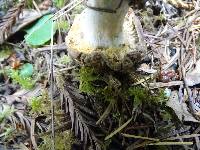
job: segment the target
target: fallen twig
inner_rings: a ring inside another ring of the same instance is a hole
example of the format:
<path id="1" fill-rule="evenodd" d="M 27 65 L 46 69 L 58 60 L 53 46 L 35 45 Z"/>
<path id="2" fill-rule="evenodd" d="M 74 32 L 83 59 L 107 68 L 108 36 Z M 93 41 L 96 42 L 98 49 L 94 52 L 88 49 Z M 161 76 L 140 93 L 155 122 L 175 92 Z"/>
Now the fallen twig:
<path id="1" fill-rule="evenodd" d="M 172 82 L 164 83 L 163 82 L 149 83 L 149 85 L 150 89 L 154 89 L 164 87 L 178 86 L 183 85 L 183 81 L 170 81 Z"/>
<path id="2" fill-rule="evenodd" d="M 38 53 L 46 52 L 47 51 L 51 51 L 51 46 L 47 46 L 45 47 L 33 49 L 33 53 L 36 55 Z M 65 43 L 58 45 L 53 45 L 52 48 L 53 51 L 63 50 L 67 50 L 67 45 L 66 47 Z"/>
<path id="3" fill-rule="evenodd" d="M 31 134 L 30 138 L 31 136 L 31 141 L 34 148 L 35 149 L 37 149 L 37 143 L 35 139 L 34 132 L 35 134 L 35 119 L 33 119 L 35 118 L 31 119 L 31 133 L 29 134 Z"/>

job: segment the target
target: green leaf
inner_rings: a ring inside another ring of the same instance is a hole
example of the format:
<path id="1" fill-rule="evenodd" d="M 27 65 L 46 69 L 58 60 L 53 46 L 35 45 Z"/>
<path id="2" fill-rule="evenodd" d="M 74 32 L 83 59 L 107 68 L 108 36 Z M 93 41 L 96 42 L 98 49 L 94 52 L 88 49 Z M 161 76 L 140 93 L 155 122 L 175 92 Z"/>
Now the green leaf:
<path id="1" fill-rule="evenodd" d="M 29 63 L 27 63 L 23 65 L 20 71 L 20 76 L 23 77 L 31 77 L 33 74 L 33 65 Z"/>
<path id="2" fill-rule="evenodd" d="M 51 34 L 52 26 L 53 24 L 53 33 L 54 35 L 56 31 L 55 27 L 55 23 L 53 21 L 52 16 L 54 15 L 49 14 L 51 15 L 46 15 L 41 18 L 33 25 L 28 29 L 24 30 L 28 33 L 25 36 L 25 40 L 27 44 L 34 46 L 37 46 L 42 45 L 49 41 L 51 38 Z"/>

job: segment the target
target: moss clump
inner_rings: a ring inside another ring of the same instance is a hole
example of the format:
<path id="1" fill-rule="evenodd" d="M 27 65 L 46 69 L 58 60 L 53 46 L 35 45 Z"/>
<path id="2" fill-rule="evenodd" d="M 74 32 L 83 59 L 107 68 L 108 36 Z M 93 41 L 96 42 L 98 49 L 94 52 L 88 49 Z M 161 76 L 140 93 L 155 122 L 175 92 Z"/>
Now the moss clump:
<path id="1" fill-rule="evenodd" d="M 67 131 L 69 130 L 56 134 L 55 139 L 55 149 L 58 150 L 70 150 L 72 148 L 72 144 L 76 141 L 75 140 L 72 135 L 71 131 Z M 44 136 L 42 139 L 43 141 L 38 148 L 40 150 L 51 150 L 52 148 L 52 140 L 50 135 L 46 135 L 48 136 Z"/>
<path id="2" fill-rule="evenodd" d="M 104 55 L 108 57 L 108 59 L 112 60 L 115 61 L 113 60 L 121 61 L 124 57 L 126 54 L 128 50 L 128 46 L 122 46 L 120 47 L 116 48 L 118 47 L 109 48 L 105 49 L 105 48 L 102 50 L 100 51 L 103 51 Z"/>
<path id="3" fill-rule="evenodd" d="M 84 92 L 90 94 L 95 94 L 97 92 L 97 88 L 94 86 L 93 82 L 99 79 L 98 75 L 95 73 L 95 69 L 90 67 L 82 67 L 79 71 L 78 80 L 79 78 L 80 83 L 79 88 L 81 92 Z"/>
<path id="4" fill-rule="evenodd" d="M 92 95 L 103 98 L 106 100 L 113 99 L 121 98 L 127 100 L 132 99 L 134 102 L 134 107 L 138 107 L 144 103 L 150 105 L 160 104 L 164 103 L 168 100 L 167 99 L 164 94 L 164 90 L 150 91 L 149 89 L 142 87 L 135 86 L 133 87 L 129 86 L 130 83 L 128 83 L 129 79 L 126 79 L 130 77 L 130 76 L 114 72 L 111 70 L 104 70 L 100 71 L 90 67 L 84 66 L 82 67 L 81 67 L 78 74 L 78 78 L 80 82 L 79 87 L 80 91 Z"/>
<path id="5" fill-rule="evenodd" d="M 34 87 L 35 83 L 31 77 L 24 77 L 20 76 L 19 70 L 10 69 L 9 71 L 8 69 L 8 73 L 10 77 L 14 82 L 19 84 L 22 88 L 27 89 L 32 89 Z"/>
<path id="6" fill-rule="evenodd" d="M 13 52 L 13 50 L 8 46 L 0 46 L 0 61 L 4 61 L 3 60 L 8 58 Z"/>
<path id="7" fill-rule="evenodd" d="M 42 99 L 43 101 L 42 96 L 38 96 L 40 97 L 35 97 L 31 98 L 30 103 L 29 101 L 29 105 L 31 108 L 31 112 L 34 113 L 38 113 L 42 112 L 43 108 L 43 103 Z"/>
<path id="8" fill-rule="evenodd" d="M 142 105 L 143 104 L 152 105 L 157 104 L 155 105 L 160 104 L 165 103 L 167 99 L 166 98 L 163 91 L 158 91 L 154 93 L 152 93 L 147 89 L 143 87 L 144 88 L 140 87 L 130 87 L 128 91 L 129 96 L 133 99 L 134 103 L 134 107 L 138 107 Z"/>

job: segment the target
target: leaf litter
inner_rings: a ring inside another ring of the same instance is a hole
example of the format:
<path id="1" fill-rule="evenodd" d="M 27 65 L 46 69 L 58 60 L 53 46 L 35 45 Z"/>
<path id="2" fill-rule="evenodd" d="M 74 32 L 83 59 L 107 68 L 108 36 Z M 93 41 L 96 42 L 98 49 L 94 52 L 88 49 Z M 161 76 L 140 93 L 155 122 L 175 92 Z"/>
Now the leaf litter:
<path id="1" fill-rule="evenodd" d="M 142 100 L 136 108 L 130 101 L 131 98 L 125 96 L 121 90 L 117 95 L 120 100 L 127 99 L 126 101 L 114 103 L 109 112 L 104 116 L 106 110 L 108 106 L 106 101 L 99 101 L 99 96 L 81 92 L 78 86 L 79 82 L 76 77 L 76 71 L 81 67 L 71 60 L 68 60 L 67 47 L 63 42 L 68 31 L 68 27 L 64 30 L 57 29 L 54 31 L 53 60 L 54 75 L 53 98 L 56 104 L 55 109 L 55 129 L 59 134 L 63 131 L 73 131 L 72 135 L 65 140 L 69 141 L 71 147 L 76 147 L 98 149 L 106 148 L 108 149 L 116 146 L 129 149 L 149 147 L 157 145 L 165 146 L 169 148 L 173 148 L 182 149 L 199 149 L 198 141 L 200 131 L 198 130 L 200 109 L 199 88 L 200 83 L 199 78 L 200 73 L 199 68 L 200 63 L 199 52 L 199 11 L 200 5 L 198 0 L 192 1 L 173 0 L 161 1 L 149 0 L 141 4 L 131 6 L 125 19 L 124 28 L 127 37 L 132 49 L 143 49 L 146 53 L 142 61 L 138 62 L 137 75 L 132 76 L 135 81 L 129 85 L 136 87 L 133 95 L 141 93 L 136 89 L 145 89 L 143 92 L 148 94 L 148 98 L 152 99 L 161 99 L 156 97 L 157 91 L 162 89 L 166 93 L 162 99 L 167 99 L 166 104 L 155 108 L 151 105 L 147 107 L 148 101 Z M 1 17 L 0 22 L 1 35 L 0 39 L 1 47 L 0 51 L 3 53 L 2 49 L 7 50 L 3 46 L 9 47 L 5 55 L 0 60 L 0 114 L 1 128 L 0 133 L 1 145 L 6 145 L 9 149 L 16 146 L 34 150 L 38 147 L 44 147 L 47 145 L 40 145 L 47 140 L 41 134 L 51 135 L 51 119 L 52 111 L 50 105 L 50 99 L 48 95 L 50 88 L 50 80 L 51 49 L 50 42 L 51 34 L 46 32 L 51 30 L 51 27 L 46 28 L 42 26 L 38 29 L 37 21 L 48 25 L 47 20 L 52 17 L 52 3 L 47 2 L 37 3 L 41 12 L 33 11 L 29 9 L 22 9 L 27 6 L 22 2 L 5 12 L 7 13 Z M 56 12 L 55 18 L 62 17 L 63 20 L 67 20 L 70 28 L 70 23 L 73 22 L 73 15 L 81 12 L 83 6 L 75 1 L 69 2 L 65 2 L 66 7 Z M 105 76 L 105 80 L 91 81 L 89 82 L 95 82 L 95 86 L 105 86 L 105 90 L 110 90 Z M 16 43 L 17 34 L 25 30 L 30 34 L 27 38 L 19 34 L 22 40 Z M 45 109 L 38 111 L 30 111 L 38 105 L 42 105 Z M 22 17 L 25 10 L 28 17 L 20 20 L 20 14 Z M 15 57 L 18 53 L 22 54 L 24 58 Z M 29 86 L 30 81 L 36 81 L 30 88 Z M 16 79 L 26 77 L 22 80 L 15 81 Z M 101 117 L 105 118 L 96 124 Z M 59 40 L 63 44 L 55 44 Z M 159 102 L 159 104 L 165 103 L 165 100 Z M 40 38 L 41 33 L 45 38 Z M 41 137 L 43 142 L 38 142 Z M 137 96 L 143 99 L 143 95 Z M 35 99 L 35 103 L 29 103 Z M 100 90 L 96 93 L 102 94 Z M 44 21 L 44 17 L 49 17 Z M 113 85 L 112 89 L 117 89 Z M 161 132 L 166 133 L 166 135 L 161 134 Z M 61 149 L 57 145 L 56 149 Z M 10 75 L 12 71 L 14 76 Z M 66 61 L 62 60 L 66 57 Z M 66 126 L 62 126 L 65 122 Z"/>

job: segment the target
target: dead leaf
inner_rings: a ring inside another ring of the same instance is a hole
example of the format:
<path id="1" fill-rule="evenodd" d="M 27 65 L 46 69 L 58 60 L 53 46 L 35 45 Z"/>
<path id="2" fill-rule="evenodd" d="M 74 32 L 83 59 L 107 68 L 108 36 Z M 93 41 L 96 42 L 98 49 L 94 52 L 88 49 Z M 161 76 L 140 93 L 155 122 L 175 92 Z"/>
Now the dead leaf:
<path id="1" fill-rule="evenodd" d="M 167 103 L 167 107 L 168 106 L 173 109 L 180 121 L 187 121 L 194 122 L 198 122 L 200 121 L 196 120 L 188 110 L 188 108 L 186 104 L 187 103 L 181 102 L 180 101 L 178 95 L 178 91 L 172 91 L 171 95 Z"/>
<path id="2" fill-rule="evenodd" d="M 200 59 L 196 62 L 196 66 L 195 69 L 194 69 L 190 72 L 186 74 L 186 79 L 185 77 L 187 85 L 189 86 L 193 86 L 199 84 L 200 84 Z"/>

